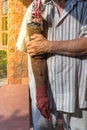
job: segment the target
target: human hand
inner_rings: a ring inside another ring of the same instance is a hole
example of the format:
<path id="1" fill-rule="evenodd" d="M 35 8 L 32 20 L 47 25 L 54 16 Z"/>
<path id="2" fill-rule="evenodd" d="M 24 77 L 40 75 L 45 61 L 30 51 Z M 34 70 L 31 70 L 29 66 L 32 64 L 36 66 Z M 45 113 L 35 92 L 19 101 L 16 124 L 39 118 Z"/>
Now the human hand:
<path id="1" fill-rule="evenodd" d="M 32 56 L 43 54 L 49 52 L 49 47 L 50 43 L 48 46 L 48 43 L 51 42 L 47 40 L 43 35 L 39 34 L 35 34 L 30 37 L 32 40 L 28 42 L 30 43 L 27 44 L 27 52 Z"/>
<path id="2" fill-rule="evenodd" d="M 42 98 L 37 98 L 37 106 L 42 115 L 49 121 L 51 121 L 50 113 L 49 102 L 48 97 L 40 97 Z"/>
<path id="3" fill-rule="evenodd" d="M 51 121 L 50 110 L 49 104 L 49 100 L 47 94 L 46 88 L 41 86 L 42 87 L 36 87 L 36 94 L 37 106 L 42 115 L 49 121 Z"/>

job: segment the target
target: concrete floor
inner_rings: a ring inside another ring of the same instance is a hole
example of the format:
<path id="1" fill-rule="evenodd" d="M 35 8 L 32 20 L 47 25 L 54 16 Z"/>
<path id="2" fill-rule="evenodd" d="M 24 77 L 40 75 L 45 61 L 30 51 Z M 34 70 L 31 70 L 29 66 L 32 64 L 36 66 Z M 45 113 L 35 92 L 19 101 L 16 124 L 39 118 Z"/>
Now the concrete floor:
<path id="1" fill-rule="evenodd" d="M 0 130 L 28 130 L 32 130 L 32 128 L 30 129 L 30 114 L 31 114 L 29 110 L 29 105 L 30 107 L 29 100 L 29 91 L 28 86 L 24 85 L 14 85 L 8 84 L 10 85 L 4 85 L 0 87 Z M 63 130 L 62 125 L 61 119 L 60 121 L 59 119 L 59 124 L 60 124 L 58 128 L 56 129 L 59 130 Z"/>

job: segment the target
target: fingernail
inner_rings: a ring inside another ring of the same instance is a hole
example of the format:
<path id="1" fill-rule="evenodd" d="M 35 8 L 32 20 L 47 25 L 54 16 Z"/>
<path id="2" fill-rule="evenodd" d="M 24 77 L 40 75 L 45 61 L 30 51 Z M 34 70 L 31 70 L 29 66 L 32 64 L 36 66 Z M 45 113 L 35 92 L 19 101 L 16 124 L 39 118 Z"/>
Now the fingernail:
<path id="1" fill-rule="evenodd" d="M 32 39 L 33 37 L 34 36 L 29 37 Z"/>

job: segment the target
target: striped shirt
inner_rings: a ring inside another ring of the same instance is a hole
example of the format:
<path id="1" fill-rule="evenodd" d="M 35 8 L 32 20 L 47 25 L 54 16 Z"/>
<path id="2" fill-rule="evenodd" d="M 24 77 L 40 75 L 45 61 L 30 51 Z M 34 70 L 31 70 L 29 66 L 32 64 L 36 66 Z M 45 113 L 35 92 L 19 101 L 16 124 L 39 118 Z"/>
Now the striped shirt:
<path id="1" fill-rule="evenodd" d="M 79 106 L 79 108 L 86 108 L 87 106 L 87 56 L 75 57 L 64 56 L 55 54 L 48 54 L 47 63 L 48 69 L 49 85 L 48 89 L 48 93 L 50 100 L 50 106 L 51 108 L 55 107 L 58 110 L 72 113 L 73 112 L 74 112 L 76 107 Z M 43 2 L 42 12 L 42 16 L 43 18 L 46 22 L 47 23 L 46 28 L 48 27 L 47 34 L 47 39 L 51 41 L 71 40 L 77 38 L 84 36 L 82 37 L 87 37 L 87 2 L 82 0 L 68 0 L 65 8 L 60 16 L 53 0 L 45 0 L 47 1 Z M 30 63 L 30 55 L 29 58 L 29 82 L 31 93 L 32 100 L 36 102 L 35 83 L 34 77 L 32 71 L 32 67 Z M 24 20 L 25 21 L 23 25 L 22 24 L 22 29 L 26 27 L 26 21 L 29 20 L 29 10 L 31 6 L 31 4 L 28 10 L 25 15 Z M 26 32 L 24 37 L 27 37 L 27 33 Z M 18 41 L 17 46 L 18 48 L 20 45 L 18 46 L 19 42 Z"/>

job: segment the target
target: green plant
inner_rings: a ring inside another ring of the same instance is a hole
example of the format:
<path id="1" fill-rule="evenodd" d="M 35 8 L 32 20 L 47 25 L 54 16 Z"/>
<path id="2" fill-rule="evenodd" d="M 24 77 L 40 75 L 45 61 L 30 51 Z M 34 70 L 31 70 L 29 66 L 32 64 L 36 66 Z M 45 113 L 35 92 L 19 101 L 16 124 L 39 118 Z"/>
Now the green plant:
<path id="1" fill-rule="evenodd" d="M 0 50 L 0 78 L 3 78 L 7 76 L 7 51 L 3 50 Z"/>

